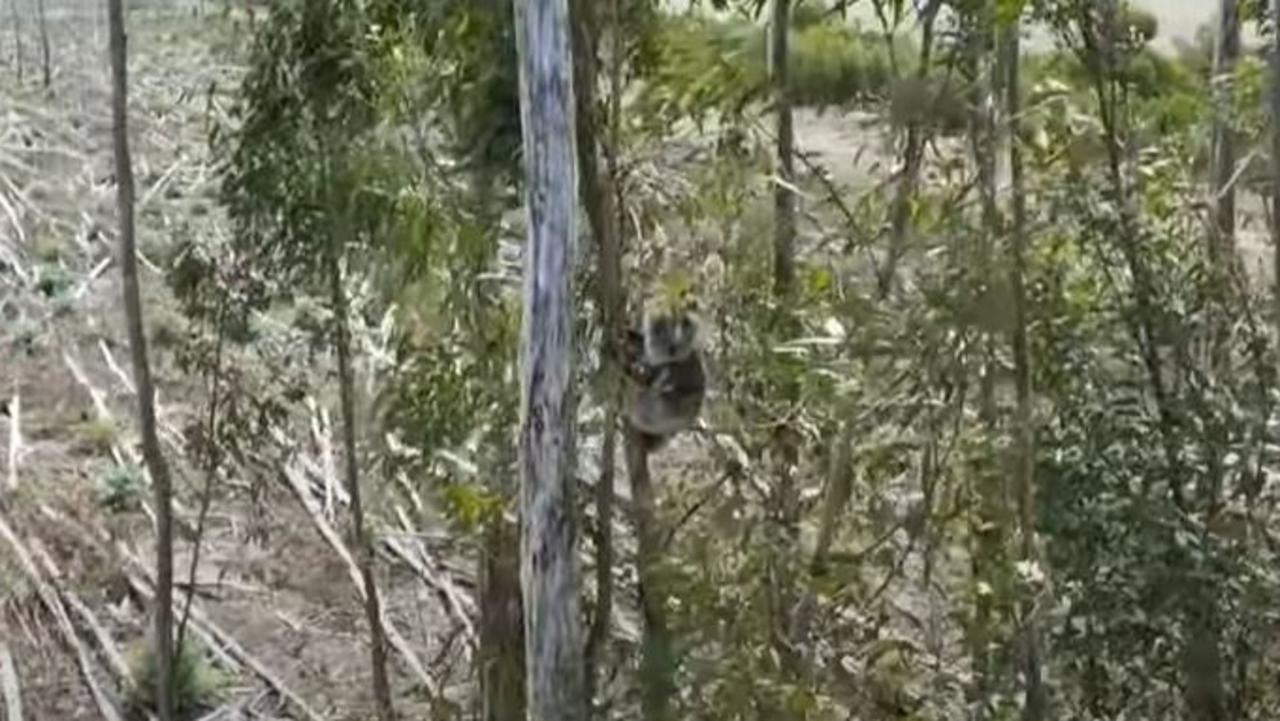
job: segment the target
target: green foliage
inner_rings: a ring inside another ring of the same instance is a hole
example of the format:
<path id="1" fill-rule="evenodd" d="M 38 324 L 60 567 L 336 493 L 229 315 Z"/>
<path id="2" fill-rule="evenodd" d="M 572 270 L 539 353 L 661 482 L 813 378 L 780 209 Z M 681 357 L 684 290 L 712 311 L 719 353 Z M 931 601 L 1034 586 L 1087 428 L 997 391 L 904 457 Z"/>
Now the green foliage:
<path id="1" fill-rule="evenodd" d="M 46 264 L 36 266 L 36 286 L 43 295 L 51 299 L 60 299 L 71 289 L 72 279 L 68 271 L 60 264 Z"/>
<path id="2" fill-rule="evenodd" d="M 369 64 L 369 42 L 364 16 L 347 0 L 298 0 L 276 7 L 255 40 L 250 69 L 242 84 L 242 101 L 235 107 L 236 128 L 215 128 L 214 145 L 228 145 L 229 159 L 225 167 L 222 199 L 233 222 L 233 238 L 243 251 L 278 270 L 274 280 L 280 287 L 288 288 L 298 279 L 316 275 L 341 216 L 360 217 L 360 210 L 347 207 L 355 201 L 355 179 L 343 171 L 374 126 L 374 83 Z M 268 288 L 249 286 L 249 300 L 261 303 Z"/>
<path id="3" fill-rule="evenodd" d="M 678 118 L 687 117 L 699 120 L 710 114 L 737 117 L 768 96 L 768 62 L 765 30 L 753 21 L 716 19 L 695 15 L 664 16 L 655 35 L 655 60 L 645 76 L 642 120 L 667 124 Z M 889 51 L 882 36 L 853 28 L 836 16 L 820 13 L 814 8 L 815 16 L 794 25 L 790 42 L 790 73 L 793 101 L 800 106 L 859 106 L 883 101 L 889 96 L 893 78 Z M 898 57 L 912 57 L 915 51 L 905 37 L 891 40 Z"/>
<path id="4" fill-rule="evenodd" d="M 146 489 L 141 469 L 133 466 L 120 466 L 116 465 L 106 470 L 98 479 L 98 504 L 111 513 L 119 513 L 133 509 L 141 500 Z"/>
<path id="5" fill-rule="evenodd" d="M 174 662 L 172 676 L 174 708 L 176 713 L 184 715 L 215 707 L 223 695 L 223 690 L 230 680 L 211 664 L 206 651 L 195 638 L 188 635 L 181 647 L 175 646 Z M 130 659 L 131 674 L 136 681 L 130 700 L 136 709 L 154 709 L 157 670 L 155 649 L 151 643 L 138 643 L 133 650 Z"/>

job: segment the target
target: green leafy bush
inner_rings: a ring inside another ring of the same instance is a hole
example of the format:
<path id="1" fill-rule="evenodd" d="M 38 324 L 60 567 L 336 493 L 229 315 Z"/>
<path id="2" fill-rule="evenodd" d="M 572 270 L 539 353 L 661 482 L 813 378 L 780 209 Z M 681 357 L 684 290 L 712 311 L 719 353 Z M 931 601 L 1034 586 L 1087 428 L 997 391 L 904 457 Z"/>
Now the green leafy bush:
<path id="1" fill-rule="evenodd" d="M 175 646 L 174 668 L 172 677 L 174 706 L 175 712 L 181 716 L 216 706 L 227 680 L 223 674 L 211 665 L 203 648 L 189 633 L 181 647 Z M 157 666 L 154 646 L 150 643 L 143 643 L 134 648 L 130 664 L 132 674 L 137 683 L 134 689 L 131 701 L 136 708 L 155 709 L 155 701 Z"/>

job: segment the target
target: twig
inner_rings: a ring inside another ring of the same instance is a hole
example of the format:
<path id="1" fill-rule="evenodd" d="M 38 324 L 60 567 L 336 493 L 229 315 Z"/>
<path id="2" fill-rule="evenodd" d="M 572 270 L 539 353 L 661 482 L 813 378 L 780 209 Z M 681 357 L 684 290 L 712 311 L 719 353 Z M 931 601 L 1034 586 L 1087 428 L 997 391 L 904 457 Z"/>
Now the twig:
<path id="1" fill-rule="evenodd" d="M 7 645 L 0 641 L 0 690 L 3 694 L 5 700 L 6 718 L 15 721 L 20 721 L 24 719 L 20 685 L 15 661 Z"/>

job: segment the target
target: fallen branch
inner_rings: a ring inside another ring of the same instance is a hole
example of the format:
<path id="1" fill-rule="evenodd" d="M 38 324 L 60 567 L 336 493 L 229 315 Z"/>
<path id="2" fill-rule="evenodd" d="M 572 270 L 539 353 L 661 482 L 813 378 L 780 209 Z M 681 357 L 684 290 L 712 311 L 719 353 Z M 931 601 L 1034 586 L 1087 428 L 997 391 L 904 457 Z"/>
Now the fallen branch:
<path id="1" fill-rule="evenodd" d="M 30 553 L 10 527 L 4 517 L 0 515 L 0 535 L 11 548 L 20 568 L 35 588 L 42 603 L 52 617 L 64 643 L 75 653 L 82 679 L 89 690 L 102 716 L 109 721 L 123 721 L 114 702 L 98 682 L 93 672 L 91 657 L 76 633 L 58 592 L 42 575 L 35 564 Z"/>
<path id="2" fill-rule="evenodd" d="M 6 718 L 15 721 L 20 721 L 24 718 L 20 686 L 16 664 L 7 645 L 0 641 L 0 691 L 3 695 L 5 700 Z"/>
<path id="3" fill-rule="evenodd" d="M 446 579 L 441 579 L 428 566 L 423 549 L 419 545 L 417 554 L 413 553 L 404 543 L 393 537 L 388 536 L 383 539 L 383 545 L 392 555 L 405 563 L 419 577 L 421 581 L 435 592 L 449 613 L 462 628 L 465 639 L 474 649 L 477 636 L 470 615 L 464 605 L 455 586 Z"/>
<path id="4" fill-rule="evenodd" d="M 315 504 L 308 490 L 308 483 L 295 468 L 285 466 L 282 470 L 286 481 L 309 515 L 320 534 L 346 564 L 349 575 L 362 601 L 367 598 L 367 591 L 358 568 L 350 552 Z M 383 623 L 389 643 L 399 654 L 431 698 L 439 698 L 439 689 L 408 642 L 386 618 L 383 611 Z"/>

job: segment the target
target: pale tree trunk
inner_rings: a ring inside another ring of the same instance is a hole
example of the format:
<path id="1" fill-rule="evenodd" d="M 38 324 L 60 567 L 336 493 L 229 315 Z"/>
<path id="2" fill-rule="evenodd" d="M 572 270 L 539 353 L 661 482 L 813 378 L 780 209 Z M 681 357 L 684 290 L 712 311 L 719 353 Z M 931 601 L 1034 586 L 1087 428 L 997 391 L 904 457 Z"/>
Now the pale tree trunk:
<path id="1" fill-rule="evenodd" d="M 1270 142 L 1272 177 L 1271 237 L 1273 245 L 1273 321 L 1276 327 L 1276 337 L 1280 341 L 1280 0 L 1272 0 L 1271 11 L 1273 30 L 1271 54 L 1270 103 Z"/>
<path id="2" fill-rule="evenodd" d="M 349 302 L 343 278 L 342 263 L 352 234 L 349 198 L 337 191 L 345 170 L 344 166 L 336 173 L 332 173 L 341 139 L 333 138 L 328 141 L 326 164 L 330 171 L 330 210 L 335 213 L 325 253 L 325 269 L 327 273 L 335 336 L 334 342 L 338 363 L 340 406 L 343 429 L 344 478 L 350 500 L 350 544 L 354 550 L 365 590 L 364 608 L 370 628 L 371 675 L 372 687 L 380 721 L 391 721 L 395 718 L 387 672 L 386 637 L 379 594 L 374 573 L 375 557 L 374 547 L 367 532 L 359 476 L 359 461 L 357 449 L 354 391 L 354 373 L 351 361 L 351 337 L 349 323 Z"/>
<path id="3" fill-rule="evenodd" d="M 589 705 L 584 692 L 574 496 L 576 444 L 574 422 L 576 404 L 573 383 L 573 260 L 575 256 L 577 186 L 571 28 L 567 0 L 515 0 L 528 240 L 526 247 L 520 367 L 521 387 L 519 450 L 522 486 L 522 583 L 525 601 L 525 637 L 529 718 L 533 721 L 585 721 Z"/>
<path id="4" fill-rule="evenodd" d="M 775 199 L 774 275 L 775 292 L 780 298 L 789 295 L 794 284 L 795 268 L 796 209 L 794 161 L 794 126 L 789 74 L 788 41 L 790 26 L 791 0 L 773 0 L 769 58 L 776 118 Z"/>
<path id="5" fill-rule="evenodd" d="M 601 140 L 605 127 L 616 130 L 620 64 L 617 0 L 610 2 L 611 40 L 614 50 L 610 64 L 611 89 L 610 112 L 601 112 L 596 101 L 600 23 L 595 10 L 598 0 L 575 0 L 573 7 L 577 141 L 581 196 L 597 252 L 597 299 L 602 340 L 600 389 L 605 408 L 600 477 L 596 489 L 596 599 L 584 657 L 587 702 L 594 703 L 598 674 L 609 643 L 613 591 L 613 548 L 612 527 L 621 379 L 620 365 L 621 339 L 625 331 L 622 310 L 620 227 L 615 201 L 617 133 Z M 609 162 L 605 172 L 601 174 L 599 153 L 605 144 L 604 152 Z"/>
<path id="6" fill-rule="evenodd" d="M 1016 464 L 1015 486 L 1019 512 L 1020 556 L 1024 563 L 1040 563 L 1036 543 L 1036 488 L 1031 373 L 1025 281 L 1027 235 L 1025 183 L 1020 142 L 1021 95 L 1020 90 L 1020 37 L 1021 25 L 1020 18 L 1003 30 L 1004 65 L 1011 202 L 1011 222 L 1009 230 L 1010 280 L 1014 319 L 1012 342 L 1016 402 L 1014 419 Z M 1039 620 L 1035 601 L 1037 589 L 1030 589 L 1022 605 L 1023 633 L 1022 671 L 1024 692 L 1023 721 L 1042 721 L 1047 715 L 1047 695 L 1043 683 Z"/>
<path id="7" fill-rule="evenodd" d="M 45 0 L 37 0 L 38 23 L 41 48 L 42 74 L 42 83 L 45 88 L 49 87 L 51 83 L 51 51 L 47 23 Z"/>
<path id="8" fill-rule="evenodd" d="M 137 398 L 144 460 L 152 481 L 156 510 L 157 556 L 154 628 L 156 663 L 156 712 L 160 721 L 172 721 L 175 711 L 173 693 L 172 585 L 173 579 L 172 542 L 172 494 L 169 470 L 158 440 L 154 404 L 154 389 L 148 359 L 136 259 L 134 204 L 134 183 L 128 140 L 127 59 L 123 0 L 108 0 L 110 58 L 112 74 L 112 108 L 114 149 L 120 236 L 119 260 L 122 276 L 123 296 Z"/>

